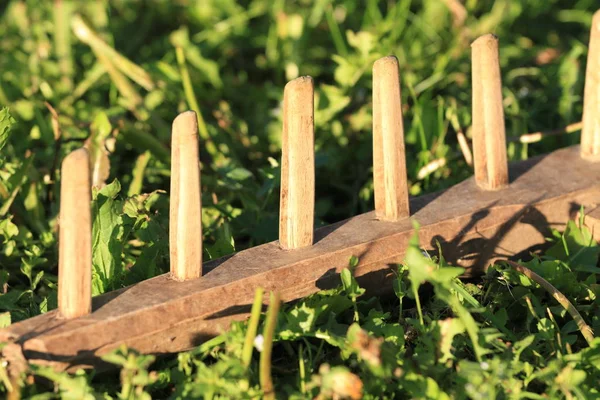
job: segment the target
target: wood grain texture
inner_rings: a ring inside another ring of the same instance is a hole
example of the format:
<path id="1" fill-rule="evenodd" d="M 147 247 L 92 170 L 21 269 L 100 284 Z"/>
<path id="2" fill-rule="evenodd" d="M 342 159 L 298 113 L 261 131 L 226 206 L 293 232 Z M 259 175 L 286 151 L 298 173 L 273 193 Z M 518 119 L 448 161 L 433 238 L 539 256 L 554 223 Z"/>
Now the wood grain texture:
<path id="1" fill-rule="evenodd" d="M 284 249 L 296 249 L 313 245 L 315 190 L 314 143 L 314 85 L 311 77 L 300 77 L 286 84 L 284 93 L 281 175 L 279 232 L 280 245 Z"/>
<path id="2" fill-rule="evenodd" d="M 496 190 L 504 188 L 508 185 L 508 171 L 501 78 L 498 54 L 498 40 L 496 36 L 489 34 L 480 37 L 472 43 L 472 82 L 473 90 L 472 94 L 473 144 L 475 179 L 480 187 L 487 190 Z"/>
<path id="3" fill-rule="evenodd" d="M 91 190 L 90 159 L 87 149 L 81 148 L 67 155 L 63 161 L 61 168 L 59 239 L 58 301 L 59 316 L 69 319 L 84 316 L 91 312 L 92 249 L 91 231 Z"/>
<path id="4" fill-rule="evenodd" d="M 53 365 L 59 370 L 100 364 L 98 357 L 124 343 L 143 352 L 157 354 L 181 351 L 199 344 L 226 329 L 232 321 L 247 318 L 257 287 L 280 292 L 284 301 L 291 301 L 339 284 L 339 272 L 346 267 L 351 256 L 360 258 L 355 271 L 358 281 L 373 296 L 391 291 L 392 266 L 403 260 L 407 245 L 414 232 L 413 219 L 421 224 L 419 235 L 422 248 L 435 254 L 439 243 L 445 258 L 452 264 L 467 267 L 466 275 L 478 274 L 495 259 L 528 257 L 530 252 L 544 247 L 551 228 L 561 228 L 583 206 L 593 208 L 600 199 L 600 164 L 581 159 L 579 145 L 544 156 L 511 165 L 512 184 L 502 192 L 481 190 L 472 178 L 442 192 L 411 199 L 412 217 L 396 222 L 378 221 L 372 211 L 315 231 L 316 244 L 293 251 L 283 250 L 276 241 L 203 264 L 206 274 L 199 279 L 177 282 L 164 275 L 94 298 L 92 314 L 67 321 L 58 319 L 55 311 L 11 325 L 0 331 L 0 341 L 12 341 L 21 345 L 26 356 L 34 362 Z"/>
<path id="5" fill-rule="evenodd" d="M 594 14 L 591 28 L 587 62 L 585 83 L 583 116 L 582 120 L 583 124 L 581 136 L 581 156 L 594 161 L 600 161 L 600 10 Z"/>
<path id="6" fill-rule="evenodd" d="M 377 218 L 381 220 L 394 221 L 409 217 L 409 202 L 406 167 L 404 135 L 401 105 L 401 95 L 398 60 L 393 55 L 377 60 L 373 67 L 373 170 L 375 205 L 375 213 Z"/>
<path id="7" fill-rule="evenodd" d="M 197 117 L 195 111 L 188 111 L 181 114 L 174 120 L 172 128 L 172 155 L 170 195 L 170 227 L 169 232 L 170 266 L 171 277 L 175 280 L 180 281 L 199 278 L 202 274 L 202 240 L 200 178 Z"/>

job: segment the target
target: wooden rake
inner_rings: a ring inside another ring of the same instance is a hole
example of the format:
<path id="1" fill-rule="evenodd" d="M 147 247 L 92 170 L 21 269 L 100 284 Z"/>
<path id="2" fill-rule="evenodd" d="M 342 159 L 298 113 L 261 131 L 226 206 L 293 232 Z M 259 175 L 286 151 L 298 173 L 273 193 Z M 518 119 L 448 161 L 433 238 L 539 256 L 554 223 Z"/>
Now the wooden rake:
<path id="1" fill-rule="evenodd" d="M 15 342 L 31 362 L 67 369 L 101 365 L 98 357 L 123 343 L 144 353 L 171 353 L 188 349 L 225 330 L 232 321 L 246 319 L 257 287 L 279 292 L 284 301 L 292 301 L 339 283 L 338 273 L 347 266 L 351 255 L 360 259 L 355 271 L 358 281 L 375 296 L 390 291 L 394 265 L 402 261 L 410 238 L 414 233 L 413 220 L 420 223 L 419 235 L 422 248 L 436 252 L 438 244 L 448 262 L 465 267 L 467 275 L 477 274 L 497 258 L 520 257 L 543 246 L 551 228 L 562 226 L 583 206 L 592 211 L 600 200 L 600 87 L 600 11 L 594 16 L 587 68 L 581 145 L 559 150 L 548 155 L 507 165 L 497 37 L 488 35 L 479 38 L 472 44 L 473 114 L 473 144 L 475 176 L 444 191 L 412 199 L 408 197 L 398 63 L 395 57 L 383 57 L 373 66 L 373 141 L 375 210 L 320 229 L 313 230 L 315 188 L 313 79 L 303 76 L 288 83 L 284 90 L 279 240 L 203 264 L 199 165 L 196 115 L 188 110 L 173 121 L 170 229 L 171 272 L 91 299 L 91 248 L 90 183 L 87 152 L 81 148 L 66 157 L 62 166 L 58 309 L 15 324 L 0 331 L 0 342 Z"/>

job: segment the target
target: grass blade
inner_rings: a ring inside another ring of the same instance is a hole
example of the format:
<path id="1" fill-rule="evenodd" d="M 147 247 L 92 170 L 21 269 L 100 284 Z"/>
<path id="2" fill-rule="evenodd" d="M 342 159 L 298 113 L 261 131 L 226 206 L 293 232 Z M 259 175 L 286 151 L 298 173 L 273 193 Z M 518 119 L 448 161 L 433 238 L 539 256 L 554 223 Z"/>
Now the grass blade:
<path id="1" fill-rule="evenodd" d="M 255 298 L 252 307 L 251 311 L 251 315 L 248 324 L 248 329 L 246 334 L 245 339 L 244 345 L 242 353 L 242 362 L 246 369 L 249 365 L 251 360 L 253 345 L 256 335 L 261 312 L 264 289 L 259 287 L 255 292 Z"/>
<path id="2" fill-rule="evenodd" d="M 155 85 L 150 76 L 145 70 L 122 55 L 102 40 L 83 20 L 80 15 L 75 15 L 72 20 L 71 25 L 76 36 L 83 42 L 89 45 L 97 55 L 100 54 L 108 59 L 122 72 L 145 89 L 149 91 L 153 89 Z"/>
<path id="3" fill-rule="evenodd" d="M 260 359 L 260 373 L 259 371 L 260 384 L 263 391 L 263 398 L 269 400 L 275 399 L 275 395 L 274 390 L 271 373 L 271 359 L 273 343 L 273 339 L 277 321 L 277 318 L 280 306 L 280 294 L 277 292 L 271 294 L 269 307 L 267 311 L 265 327 L 263 331 L 264 345 Z"/>

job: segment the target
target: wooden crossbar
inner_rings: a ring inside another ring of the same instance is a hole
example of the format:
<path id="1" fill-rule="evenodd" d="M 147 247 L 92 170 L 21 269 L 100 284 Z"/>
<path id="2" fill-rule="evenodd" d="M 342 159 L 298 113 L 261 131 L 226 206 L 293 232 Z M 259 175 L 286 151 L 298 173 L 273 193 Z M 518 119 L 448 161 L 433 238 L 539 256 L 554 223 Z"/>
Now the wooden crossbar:
<path id="1" fill-rule="evenodd" d="M 90 311 L 90 276 L 89 181 L 86 171 L 73 171 L 73 165 L 86 165 L 87 153 L 79 150 L 66 158 L 61 183 L 61 198 L 59 288 L 59 309 L 0 329 L 0 342 L 16 342 L 30 361 L 65 369 L 102 365 L 99 357 L 123 343 L 145 353 L 161 354 L 186 350 L 227 329 L 232 321 L 246 318 L 257 287 L 279 293 L 284 301 L 291 301 L 339 284 L 339 274 L 353 255 L 359 258 L 354 275 L 372 296 L 391 292 L 390 280 L 403 257 L 411 236 L 415 234 L 415 222 L 420 223 L 419 238 L 423 249 L 435 255 L 440 249 L 447 262 L 465 267 L 465 276 L 478 274 L 497 258 L 521 257 L 544 246 L 553 229 L 562 226 L 583 207 L 597 215 L 596 202 L 600 202 L 600 165 L 597 154 L 600 150 L 600 82 L 596 68 L 600 54 L 600 12 L 595 15 L 592 29 L 584 104 L 582 144 L 532 159 L 507 165 L 497 37 L 485 35 L 473 42 L 473 149 L 475 176 L 442 192 L 408 199 L 398 63 L 393 56 L 376 61 L 373 72 L 373 127 L 375 210 L 314 231 L 314 85 L 311 77 L 300 77 L 285 86 L 283 109 L 282 172 L 279 240 L 203 264 L 197 121 L 194 112 L 183 113 L 174 120 L 172 138 L 170 233 L 171 272 L 92 299 Z M 72 229 L 84 217 L 86 229 Z M 594 217 L 586 219 L 591 224 L 598 220 Z"/>
<path id="2" fill-rule="evenodd" d="M 246 318 L 256 287 L 279 291 L 284 301 L 294 300 L 339 283 L 338 272 L 347 265 L 351 256 L 359 256 L 359 263 L 355 271 L 360 283 L 376 295 L 391 290 L 386 281 L 394 272 L 393 264 L 401 262 L 410 237 L 414 234 L 413 220 L 420 223 L 420 241 L 424 249 L 434 253 L 440 242 L 444 257 L 451 262 L 467 267 L 467 274 L 475 274 L 497 257 L 511 257 L 543 246 L 551 228 L 558 228 L 575 215 L 581 206 L 592 209 L 600 199 L 600 164 L 581 159 L 578 145 L 523 162 L 510 165 L 511 186 L 501 191 L 487 191 L 480 189 L 472 178 L 440 193 L 411 199 L 412 218 L 394 222 L 378 221 L 371 212 L 316 230 L 314 246 L 291 251 L 284 250 L 275 242 L 259 246 L 204 264 L 207 273 L 200 279 L 178 282 L 164 275 L 94 298 L 92 314 L 70 320 L 60 319 L 55 311 L 15 324 L 0 332 L 0 341 L 13 341 L 19 343 L 30 360 L 55 365 L 58 369 L 95 364 L 98 356 L 124 343 L 143 352 L 159 354 L 188 349 L 223 331 L 231 321 Z"/>

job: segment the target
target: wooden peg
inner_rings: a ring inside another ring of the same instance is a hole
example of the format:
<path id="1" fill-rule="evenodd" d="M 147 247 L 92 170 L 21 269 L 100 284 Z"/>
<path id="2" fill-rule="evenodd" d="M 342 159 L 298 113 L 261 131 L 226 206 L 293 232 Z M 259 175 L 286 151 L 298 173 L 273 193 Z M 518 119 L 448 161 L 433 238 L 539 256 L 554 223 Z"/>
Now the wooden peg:
<path id="1" fill-rule="evenodd" d="M 285 249 L 295 249 L 313 245 L 313 239 L 315 190 L 314 145 L 314 87 L 312 77 L 298 77 L 286 85 L 284 92 L 282 153 L 281 172 L 280 209 L 279 238 L 281 247 Z"/>
<path id="2" fill-rule="evenodd" d="M 196 113 L 192 111 L 187 111 L 177 116 L 173 122 L 172 131 L 172 148 L 170 198 L 170 227 L 169 231 L 170 265 L 171 278 L 182 281 L 198 278 L 202 275 L 202 240 L 200 178 L 198 140 L 198 129 Z"/>
<path id="3" fill-rule="evenodd" d="M 377 219 L 395 221 L 405 218 L 409 216 L 409 202 L 406 167 L 404 137 L 401 103 L 401 94 L 399 76 L 399 67 L 397 58 L 393 56 L 387 56 L 376 61 L 373 67 L 373 171 L 375 194 L 375 211 Z"/>
<path id="4" fill-rule="evenodd" d="M 60 316 L 69 319 L 86 315 L 91 312 L 91 291 L 92 269 L 91 238 L 91 194 L 90 161 L 88 151 L 83 148 L 71 152 L 64 160 L 61 169 L 61 185 L 59 237 L 58 306 Z"/>
<path id="5" fill-rule="evenodd" d="M 600 10 L 594 14 L 592 24 L 588 53 L 585 83 L 583 112 L 583 116 L 582 120 L 583 124 L 581 136 L 581 153 L 582 157 L 593 161 L 600 161 Z"/>
<path id="6" fill-rule="evenodd" d="M 472 113 L 474 166 L 475 166 L 475 180 L 480 187 L 486 190 L 498 190 L 508 186 L 508 170 L 501 79 L 498 55 L 498 38 L 491 33 L 480 37 L 472 43 L 472 75 L 473 97 Z"/>

